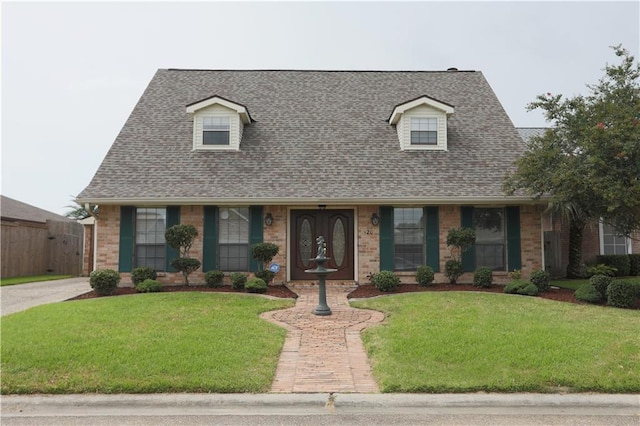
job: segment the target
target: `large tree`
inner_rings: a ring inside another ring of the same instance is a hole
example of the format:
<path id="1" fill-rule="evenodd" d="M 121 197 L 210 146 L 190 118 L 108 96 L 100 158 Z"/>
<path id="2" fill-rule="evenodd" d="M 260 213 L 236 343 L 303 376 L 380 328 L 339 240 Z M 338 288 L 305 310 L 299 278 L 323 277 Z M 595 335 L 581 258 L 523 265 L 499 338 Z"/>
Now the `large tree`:
<path id="1" fill-rule="evenodd" d="M 588 85 L 589 95 L 565 98 L 561 95 L 542 94 L 527 106 L 529 110 L 541 109 L 551 127 L 543 136 L 531 138 L 527 153 L 516 162 L 517 170 L 506 177 L 504 188 L 507 194 L 523 191 L 535 198 L 549 197 L 552 206 L 565 214 L 570 223 L 569 263 L 566 274 L 570 277 L 580 276 L 582 263 L 581 249 L 583 229 L 590 220 L 600 220 L 613 225 L 621 234 L 628 235 L 640 227 L 640 66 L 624 47 L 612 47 L 621 63 L 614 65 L 607 65 L 604 70 L 605 74 L 596 85 Z"/>

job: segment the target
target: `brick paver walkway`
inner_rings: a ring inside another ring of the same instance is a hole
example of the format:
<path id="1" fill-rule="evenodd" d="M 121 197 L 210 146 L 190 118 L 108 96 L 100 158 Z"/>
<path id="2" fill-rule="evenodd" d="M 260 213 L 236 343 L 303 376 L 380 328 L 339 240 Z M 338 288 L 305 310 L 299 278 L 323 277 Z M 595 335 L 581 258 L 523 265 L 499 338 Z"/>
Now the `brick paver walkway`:
<path id="1" fill-rule="evenodd" d="M 291 289 L 299 295 L 295 307 L 289 309 L 264 313 L 262 317 L 287 329 L 287 335 L 271 391 L 279 393 L 292 392 L 347 392 L 370 393 L 379 392 L 378 386 L 372 376 L 370 367 L 359 332 L 372 324 L 380 323 L 385 318 L 381 312 L 351 308 L 348 304 L 347 295 L 354 287 L 339 285 L 327 285 L 327 303 L 333 313 L 329 316 L 317 316 L 312 313 L 318 303 L 318 286 L 298 286 Z"/>

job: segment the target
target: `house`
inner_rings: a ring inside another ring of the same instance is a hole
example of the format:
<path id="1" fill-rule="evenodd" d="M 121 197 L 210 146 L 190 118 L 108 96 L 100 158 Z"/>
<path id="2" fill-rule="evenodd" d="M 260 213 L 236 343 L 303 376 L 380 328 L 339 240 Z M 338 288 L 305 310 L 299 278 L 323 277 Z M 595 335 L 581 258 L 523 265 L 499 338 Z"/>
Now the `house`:
<path id="1" fill-rule="evenodd" d="M 277 244 L 281 251 L 274 260 L 280 267 L 274 282 L 302 282 L 316 279 L 303 271 L 314 266 L 316 236 L 323 235 L 327 244 L 328 267 L 337 269 L 328 281 L 367 282 L 369 274 L 382 270 L 395 270 L 402 280 L 415 282 L 415 267 L 427 263 L 437 272 L 436 279 L 442 281 L 445 262 L 451 257 L 446 241 L 448 230 L 465 225 L 477 229 L 477 243 L 464 257 L 464 269 L 470 273 L 480 266 L 491 267 L 499 279 L 515 268 L 527 275 L 542 267 L 542 215 L 545 205 L 526 196 L 506 196 L 502 190 L 503 177 L 526 147 L 482 73 L 451 69 L 444 71 L 248 71 L 160 69 L 156 72 L 89 185 L 77 197 L 78 204 L 100 207 L 95 226 L 96 244 L 95 269 L 112 268 L 121 272 L 125 283 L 129 272 L 138 265 L 155 267 L 164 283 L 182 282 L 181 276 L 170 269 L 170 260 L 175 256 L 164 241 L 165 228 L 178 223 L 195 225 L 199 233 L 190 254 L 202 260 L 203 268 L 193 275 L 196 282 L 206 270 L 255 271 L 257 266 L 248 254 L 251 244 L 263 241 Z M 461 279 L 469 281 L 473 275 L 465 274 Z"/>
<path id="2" fill-rule="evenodd" d="M 1 236 L 2 259 L 1 266 L 1 277 L 6 278 L 22 276 L 44 275 L 48 273 L 63 275 L 80 275 L 81 262 L 83 251 L 83 226 L 65 217 L 6 196 L 0 196 Z"/>
<path id="3" fill-rule="evenodd" d="M 594 221 L 586 225 L 583 235 L 582 250 L 583 261 L 588 264 L 596 264 L 598 255 L 627 254 L 640 253 L 640 231 L 631 236 L 619 235 L 614 227 L 599 221 Z M 566 218 L 555 215 L 551 212 L 547 212 L 543 218 L 545 268 L 553 276 L 564 276 L 569 262 L 569 225 Z M 547 128 L 541 127 L 516 129 L 526 145 L 532 137 L 543 136 Z"/>

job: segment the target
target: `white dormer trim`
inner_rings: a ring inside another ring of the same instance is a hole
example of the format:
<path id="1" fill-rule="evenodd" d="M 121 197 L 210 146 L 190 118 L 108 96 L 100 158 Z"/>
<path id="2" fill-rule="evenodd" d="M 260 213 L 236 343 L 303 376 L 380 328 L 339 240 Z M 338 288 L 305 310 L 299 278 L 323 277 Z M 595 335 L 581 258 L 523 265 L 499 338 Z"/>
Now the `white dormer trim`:
<path id="1" fill-rule="evenodd" d="M 422 97 L 397 105 L 388 120 L 391 125 L 395 125 L 400 145 L 400 150 L 431 151 L 447 151 L 447 118 L 454 113 L 454 107 L 450 105 L 427 96 Z M 413 118 L 422 119 L 429 119 L 436 122 L 435 131 L 437 131 L 436 143 L 420 144 L 416 143 L 412 144 L 411 139 L 412 130 L 411 125 Z"/>
<path id="2" fill-rule="evenodd" d="M 397 105 L 392 112 L 388 120 L 390 124 L 394 125 L 397 124 L 400 119 L 405 112 L 419 106 L 425 105 L 440 111 L 448 116 L 454 113 L 454 107 L 450 105 L 427 96 L 423 96 L 416 99 Z"/>
<path id="3" fill-rule="evenodd" d="M 221 151 L 239 151 L 244 128 L 244 126 L 253 122 L 248 110 L 245 106 L 223 98 L 218 96 L 213 96 L 206 99 L 187 105 L 186 112 L 193 115 L 193 150 Z M 203 136 L 204 128 L 204 117 L 225 117 L 229 121 L 228 138 L 228 144 L 218 145 L 205 144 Z"/>
<path id="4" fill-rule="evenodd" d="M 247 108 L 243 105 L 218 96 L 213 96 L 188 105 L 185 112 L 193 114 L 202 109 L 216 104 L 235 111 L 240 116 L 242 123 L 246 125 L 251 123 L 253 121 Z"/>

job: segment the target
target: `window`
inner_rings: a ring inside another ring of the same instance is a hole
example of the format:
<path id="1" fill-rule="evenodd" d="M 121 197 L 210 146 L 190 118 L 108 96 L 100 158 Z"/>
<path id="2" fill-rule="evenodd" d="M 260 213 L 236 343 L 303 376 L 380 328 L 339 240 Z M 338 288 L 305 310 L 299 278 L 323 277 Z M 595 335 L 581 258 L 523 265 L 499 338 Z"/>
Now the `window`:
<path id="1" fill-rule="evenodd" d="M 411 117 L 411 145 L 437 145 L 437 118 Z"/>
<path id="2" fill-rule="evenodd" d="M 474 211 L 474 224 L 476 235 L 476 267 L 488 267 L 495 271 L 506 271 L 506 260 L 505 225 L 504 210 L 501 208 L 476 208 Z"/>
<path id="3" fill-rule="evenodd" d="M 394 208 L 394 269 L 397 271 L 405 271 L 416 270 L 418 266 L 425 264 L 425 230 L 423 212 L 423 208 Z"/>
<path id="4" fill-rule="evenodd" d="M 229 117 L 223 116 L 205 116 L 203 119 L 203 145 L 229 145 L 229 132 L 230 130 Z"/>
<path id="5" fill-rule="evenodd" d="M 165 242 L 166 220 L 166 208 L 136 208 L 135 231 L 135 266 L 140 267 L 145 266 L 154 268 L 157 271 L 164 271 L 166 262 L 166 246 Z"/>
<path id="6" fill-rule="evenodd" d="M 628 238 L 624 236 L 619 235 L 614 226 L 602 223 L 602 254 L 607 255 L 623 255 L 629 253 L 628 249 L 629 245 Z"/>
<path id="7" fill-rule="evenodd" d="M 221 271 L 249 271 L 249 208 L 221 208 L 219 214 L 219 259 L 218 266 Z"/>

